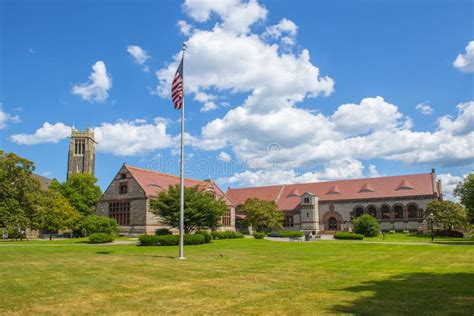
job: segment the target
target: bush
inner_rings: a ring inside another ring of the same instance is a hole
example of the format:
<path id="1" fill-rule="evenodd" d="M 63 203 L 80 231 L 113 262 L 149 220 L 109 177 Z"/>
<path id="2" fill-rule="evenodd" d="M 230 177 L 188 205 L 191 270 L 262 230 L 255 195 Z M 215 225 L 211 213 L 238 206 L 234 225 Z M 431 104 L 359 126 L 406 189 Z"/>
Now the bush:
<path id="1" fill-rule="evenodd" d="M 112 235 L 117 235 L 120 229 L 115 219 L 103 216 L 90 215 L 92 216 L 87 216 L 82 225 L 82 227 L 86 235 L 90 235 L 96 233 L 102 233 Z"/>
<path id="2" fill-rule="evenodd" d="M 179 245 L 179 235 L 164 235 L 156 236 L 144 235 L 139 236 L 140 246 L 174 246 Z M 184 245 L 195 245 L 207 243 L 205 238 L 203 234 L 196 234 L 192 235 L 187 233 L 184 237 Z"/>
<path id="3" fill-rule="evenodd" d="M 372 216 L 367 214 L 361 216 L 357 218 L 353 221 L 353 229 L 355 233 L 364 235 L 366 237 L 374 237 L 378 235 L 380 230 L 380 226 L 376 219 Z"/>
<path id="4" fill-rule="evenodd" d="M 261 232 L 257 232 L 253 234 L 253 235 L 255 239 L 263 239 L 266 235 L 265 233 Z"/>
<path id="5" fill-rule="evenodd" d="M 207 231 L 203 230 L 199 230 L 195 232 L 195 234 L 199 234 L 204 236 L 205 240 L 204 244 L 205 243 L 209 243 L 211 242 L 213 238 L 211 234 Z"/>
<path id="6" fill-rule="evenodd" d="M 156 236 L 171 235 L 172 235 L 172 232 L 167 228 L 158 228 L 160 229 L 156 229 L 155 234 Z"/>
<path id="7" fill-rule="evenodd" d="M 271 232 L 267 235 L 270 237 L 276 237 L 287 238 L 302 237 L 304 236 L 304 232 L 300 231 L 284 231 L 284 230 L 282 231 Z"/>
<path id="8" fill-rule="evenodd" d="M 103 233 L 94 233 L 89 236 L 89 243 L 95 243 L 93 244 L 102 243 L 108 243 L 114 241 L 115 237 L 114 235 Z"/>
<path id="9" fill-rule="evenodd" d="M 434 233 L 435 236 L 442 237 L 463 238 L 464 238 L 464 233 L 460 231 L 456 230 L 435 230 Z"/>
<path id="10" fill-rule="evenodd" d="M 350 232 L 338 232 L 334 234 L 334 238 L 337 239 L 343 239 L 358 240 L 362 240 L 364 237 L 364 235 Z"/>
<path id="11" fill-rule="evenodd" d="M 211 234 L 214 240 L 215 239 L 230 239 L 243 238 L 244 236 L 243 234 L 239 232 L 227 231 L 215 231 L 217 232 L 212 232 Z"/>
<path id="12" fill-rule="evenodd" d="M 158 244 L 157 240 L 157 236 L 147 235 L 140 235 L 139 238 L 140 246 L 157 246 Z"/>

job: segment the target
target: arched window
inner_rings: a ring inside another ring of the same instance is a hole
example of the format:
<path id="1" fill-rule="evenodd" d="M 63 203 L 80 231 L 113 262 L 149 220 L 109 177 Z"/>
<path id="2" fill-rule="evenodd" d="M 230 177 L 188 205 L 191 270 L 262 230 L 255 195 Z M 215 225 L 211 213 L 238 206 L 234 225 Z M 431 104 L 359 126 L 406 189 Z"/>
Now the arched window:
<path id="1" fill-rule="evenodd" d="M 381 218 L 384 219 L 390 219 L 390 209 L 388 205 L 384 205 L 380 208 Z"/>
<path id="2" fill-rule="evenodd" d="M 408 218 L 417 218 L 418 216 L 418 208 L 416 204 L 409 204 L 407 207 L 408 214 Z"/>
<path id="3" fill-rule="evenodd" d="M 402 219 L 403 217 L 403 206 L 398 204 L 399 205 L 395 205 L 393 209 L 394 211 L 394 218 L 397 219 Z"/>
<path id="4" fill-rule="evenodd" d="M 360 207 L 356 207 L 354 211 L 355 217 L 359 217 L 363 215 L 364 214 L 364 210 L 363 208 L 359 206 Z"/>
<path id="5" fill-rule="evenodd" d="M 370 215 L 374 217 L 375 218 L 377 218 L 377 210 L 375 206 L 372 205 L 367 207 L 368 213 Z"/>

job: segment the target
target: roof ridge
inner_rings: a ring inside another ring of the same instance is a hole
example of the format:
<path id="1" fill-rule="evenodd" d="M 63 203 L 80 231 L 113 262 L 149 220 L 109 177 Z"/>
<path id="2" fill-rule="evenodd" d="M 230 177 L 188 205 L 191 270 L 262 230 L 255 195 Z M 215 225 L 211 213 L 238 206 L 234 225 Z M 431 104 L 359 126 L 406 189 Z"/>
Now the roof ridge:
<path id="1" fill-rule="evenodd" d="M 141 171 L 157 174 L 170 177 L 179 178 L 181 177 L 176 175 L 175 175 L 158 171 L 142 168 L 125 164 L 125 167 L 135 169 Z M 202 183 L 202 184 L 209 183 L 203 180 L 199 180 L 185 177 L 186 180 L 190 180 Z"/>
<path id="2" fill-rule="evenodd" d="M 284 190 L 285 186 L 284 183 L 283 186 L 282 184 L 279 192 L 276 198 L 275 204 L 276 202 L 278 205 L 278 202 Z"/>
<path id="3" fill-rule="evenodd" d="M 430 175 L 433 173 L 429 172 L 431 173 L 419 173 L 400 175 L 383 176 L 375 177 L 358 178 L 350 179 L 331 180 L 323 181 L 312 182 L 296 183 L 285 183 L 272 185 L 258 186 L 250 187 L 232 188 L 228 189 L 231 190 L 240 190 L 244 189 L 265 188 L 269 188 L 283 186 L 281 185 L 288 186 L 295 186 L 312 184 L 340 182 L 344 182 L 357 181 L 365 180 L 369 181 L 373 179 L 396 178 L 406 177 L 425 175 Z"/>

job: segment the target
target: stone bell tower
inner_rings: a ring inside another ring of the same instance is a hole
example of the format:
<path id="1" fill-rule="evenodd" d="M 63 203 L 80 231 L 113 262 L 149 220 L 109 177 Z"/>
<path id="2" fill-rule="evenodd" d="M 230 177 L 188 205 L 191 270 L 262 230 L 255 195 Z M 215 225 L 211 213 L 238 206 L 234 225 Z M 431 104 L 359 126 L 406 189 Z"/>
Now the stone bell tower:
<path id="1" fill-rule="evenodd" d="M 71 133 L 69 149 L 68 156 L 68 164 L 67 179 L 71 175 L 79 173 L 89 173 L 94 175 L 95 171 L 95 143 L 94 132 L 90 127 L 85 131 L 80 131 L 74 128 L 73 128 Z"/>

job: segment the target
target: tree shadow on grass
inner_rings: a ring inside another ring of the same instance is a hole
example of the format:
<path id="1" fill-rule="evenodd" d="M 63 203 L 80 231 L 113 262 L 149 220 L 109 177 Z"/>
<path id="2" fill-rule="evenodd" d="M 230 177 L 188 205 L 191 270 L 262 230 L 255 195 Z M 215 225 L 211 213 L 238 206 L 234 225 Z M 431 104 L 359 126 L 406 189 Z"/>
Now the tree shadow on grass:
<path id="1" fill-rule="evenodd" d="M 386 280 L 364 282 L 358 286 L 340 289 L 340 291 L 354 292 L 364 294 L 364 296 L 346 304 L 334 305 L 331 311 L 335 313 L 346 313 L 362 315 L 372 315 L 429 314 L 446 315 L 444 314 L 469 315 L 474 315 L 474 273 L 451 273 L 443 274 L 421 273 L 411 273 L 394 276 Z"/>

